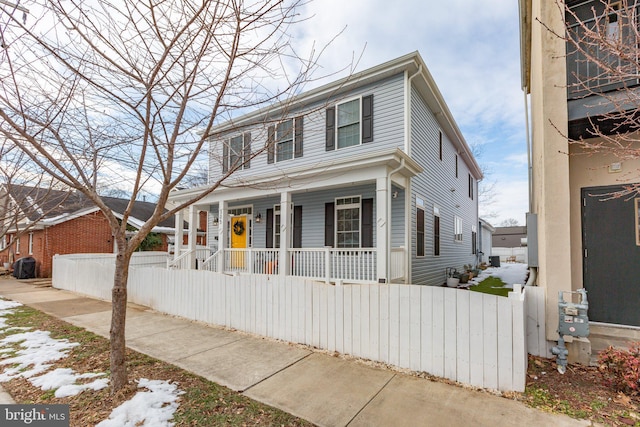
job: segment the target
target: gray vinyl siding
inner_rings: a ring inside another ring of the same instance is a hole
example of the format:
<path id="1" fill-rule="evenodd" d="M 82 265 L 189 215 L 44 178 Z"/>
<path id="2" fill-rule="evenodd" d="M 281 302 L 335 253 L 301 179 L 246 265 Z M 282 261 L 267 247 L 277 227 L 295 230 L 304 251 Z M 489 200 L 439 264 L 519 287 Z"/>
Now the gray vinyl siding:
<path id="1" fill-rule="evenodd" d="M 462 155 L 458 154 L 458 177 L 455 176 L 455 162 L 456 150 L 446 134 L 443 135 L 443 160 L 439 160 L 439 125 L 435 117 L 417 91 L 412 90 L 411 107 L 412 111 L 411 130 L 411 156 L 424 168 L 424 172 L 412 179 L 411 220 L 411 268 L 413 284 L 439 286 L 445 282 L 445 269 L 452 266 L 461 269 L 466 264 L 476 264 L 475 255 L 472 254 L 471 237 L 472 226 L 477 226 L 477 186 L 474 179 L 474 199 L 469 198 L 468 178 L 469 170 Z M 425 200 L 425 257 L 416 257 L 416 196 Z M 434 215 L 434 206 L 438 206 L 440 213 L 440 256 L 434 256 L 434 235 L 433 231 Z M 463 242 L 454 242 L 454 218 L 456 214 L 463 219 Z"/>
<path id="2" fill-rule="evenodd" d="M 355 91 L 335 97 L 325 102 L 307 106 L 304 111 L 291 110 L 286 117 L 291 118 L 304 115 L 303 156 L 285 161 L 271 164 L 267 163 L 267 153 L 263 152 L 250 161 L 250 169 L 237 171 L 235 177 L 248 177 L 273 173 L 280 173 L 290 167 L 298 167 L 307 165 L 311 167 L 328 160 L 340 161 L 375 149 L 387 149 L 394 146 L 404 148 L 404 75 L 402 73 L 379 81 L 375 84 L 364 86 Z M 326 152 L 325 147 L 325 111 L 327 107 L 353 98 L 373 94 L 373 142 Z M 227 138 L 239 135 L 241 131 L 225 134 L 222 138 L 210 141 L 209 160 L 209 181 L 213 183 L 221 176 L 222 142 Z M 262 124 L 245 130 L 251 132 L 251 145 L 253 151 L 263 148 L 267 140 L 267 125 Z"/>

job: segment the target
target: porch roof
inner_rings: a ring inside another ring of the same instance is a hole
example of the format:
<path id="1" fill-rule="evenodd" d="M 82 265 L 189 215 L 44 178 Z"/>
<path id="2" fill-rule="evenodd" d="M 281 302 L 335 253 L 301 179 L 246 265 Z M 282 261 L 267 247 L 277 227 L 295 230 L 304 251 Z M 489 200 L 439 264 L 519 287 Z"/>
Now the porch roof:
<path id="1" fill-rule="evenodd" d="M 238 179 L 231 176 L 210 194 L 198 201 L 198 205 L 216 203 L 222 200 L 230 200 L 245 199 L 263 196 L 267 193 L 275 194 L 285 189 L 293 193 L 301 191 L 341 186 L 357 182 L 371 182 L 378 178 L 386 177 L 393 171 L 392 181 L 404 187 L 403 180 L 415 176 L 423 171 L 422 167 L 399 148 L 388 148 L 380 150 L 368 152 L 346 159 L 324 161 L 316 164 L 312 167 L 308 165 L 300 167 L 276 170 L 272 173 L 253 177 L 249 182 L 246 178 Z M 170 203 L 178 204 L 194 198 L 203 192 L 210 190 L 210 186 L 203 186 L 194 188 L 176 191 L 172 192 L 169 198 Z"/>

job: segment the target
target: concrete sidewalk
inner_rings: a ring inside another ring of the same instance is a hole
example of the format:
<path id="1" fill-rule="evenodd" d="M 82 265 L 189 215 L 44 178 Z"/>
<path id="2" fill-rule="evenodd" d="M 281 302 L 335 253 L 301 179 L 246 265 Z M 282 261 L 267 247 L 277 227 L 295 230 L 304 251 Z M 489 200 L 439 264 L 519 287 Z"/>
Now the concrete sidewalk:
<path id="1" fill-rule="evenodd" d="M 175 365 L 244 394 L 251 398 L 278 408 L 321 426 L 390 426 L 440 425 L 509 426 L 517 425 L 536 426 L 590 426 L 590 422 L 576 420 L 535 410 L 515 401 L 481 392 L 419 378 L 312 351 L 306 348 L 204 325 L 154 312 L 143 307 L 131 305 L 127 312 L 127 344 L 130 348 Z M 14 279 L 0 279 L 0 296 L 20 302 L 108 338 L 111 312 L 109 303 L 50 288 L 37 287 Z"/>

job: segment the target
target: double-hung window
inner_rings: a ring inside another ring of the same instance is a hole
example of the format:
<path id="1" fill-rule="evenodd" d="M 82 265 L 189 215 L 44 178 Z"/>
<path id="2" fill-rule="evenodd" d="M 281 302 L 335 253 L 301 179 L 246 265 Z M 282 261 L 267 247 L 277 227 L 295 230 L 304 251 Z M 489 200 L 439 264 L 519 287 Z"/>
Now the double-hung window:
<path id="1" fill-rule="evenodd" d="M 435 257 L 440 255 L 440 212 L 438 207 L 434 205 L 433 214 L 433 241 L 434 247 L 433 251 Z"/>
<path id="2" fill-rule="evenodd" d="M 237 169 L 249 169 L 251 156 L 251 135 L 248 131 L 225 140 L 223 147 L 223 158 L 222 163 L 224 172 Z"/>
<path id="3" fill-rule="evenodd" d="M 342 198 L 336 200 L 336 240 L 338 248 L 356 248 L 360 247 L 361 205 L 361 199 L 357 196 L 352 197 Z"/>
<path id="4" fill-rule="evenodd" d="M 327 108 L 326 113 L 326 151 L 355 146 L 373 141 L 373 94 L 338 103 L 334 106 Z"/>
<path id="5" fill-rule="evenodd" d="M 343 148 L 360 144 L 360 99 L 355 99 L 350 101 L 337 105 L 337 138 L 338 148 Z"/>
<path id="6" fill-rule="evenodd" d="M 294 144 L 293 121 L 294 120 L 290 119 L 280 123 L 276 126 L 275 141 L 276 161 L 279 162 L 292 159 L 294 154 Z"/>

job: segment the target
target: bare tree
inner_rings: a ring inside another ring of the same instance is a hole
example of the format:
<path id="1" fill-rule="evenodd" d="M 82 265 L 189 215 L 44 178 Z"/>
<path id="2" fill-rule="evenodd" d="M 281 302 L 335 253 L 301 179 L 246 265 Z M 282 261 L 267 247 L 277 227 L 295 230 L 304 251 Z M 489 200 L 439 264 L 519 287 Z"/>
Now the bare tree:
<path id="1" fill-rule="evenodd" d="M 112 317 L 110 333 L 111 392 L 119 391 L 127 382 L 125 354 L 125 332 L 128 269 L 131 255 L 155 225 L 211 193 L 244 162 L 259 154 L 266 147 L 253 147 L 221 176 L 209 178 L 209 186 L 194 198 L 165 212 L 164 208 L 170 191 L 181 185 L 209 137 L 216 120 L 230 118 L 238 111 L 287 98 L 308 81 L 317 61 L 316 51 L 304 58 L 294 51 L 287 36 L 289 27 L 299 22 L 299 0 L 245 3 L 241 0 L 207 1 L 149 0 L 109 1 L 52 0 L 29 9 L 36 22 L 26 25 L 14 18 L 3 34 L 6 49 L 2 53 L 0 75 L 0 134 L 18 148 L 52 178 L 84 194 L 104 213 L 110 223 L 117 249 L 115 277 L 112 292 Z M 143 192 L 157 193 L 158 203 L 154 213 L 129 241 L 126 237 L 126 224 L 135 200 Z M 98 191 L 99 184 L 108 187 L 116 181 L 127 184 L 130 200 L 121 222 L 103 201 Z"/>
<path id="2" fill-rule="evenodd" d="M 578 9 L 562 2 L 558 3 L 566 23 L 566 34 L 555 34 L 567 43 L 567 68 L 568 96 L 572 99 L 584 99 L 589 123 L 579 135 L 568 135 L 570 144 L 578 148 L 577 152 L 584 155 L 609 154 L 621 160 L 638 159 L 640 155 L 640 142 L 636 131 L 640 130 L 640 87 L 640 31 L 639 27 L 640 5 L 639 0 L 623 0 L 615 2 L 594 1 L 587 8 L 580 4 Z M 640 184 L 629 184 L 624 186 L 624 190 L 611 195 L 616 198 L 640 192 Z M 636 169 L 626 178 L 637 179 L 640 174 Z"/>
<path id="3" fill-rule="evenodd" d="M 520 225 L 518 220 L 513 218 L 507 218 L 501 222 L 499 226 L 502 227 L 511 227 L 518 226 Z"/>
<path id="4" fill-rule="evenodd" d="M 0 145 L 0 258 L 4 262 L 13 263 L 16 251 L 16 241 L 23 235 L 30 231 L 48 217 L 58 215 L 61 209 L 62 204 L 68 208 L 78 201 L 71 190 L 53 181 L 46 175 L 30 160 L 28 156 L 8 141 L 4 140 Z"/>

